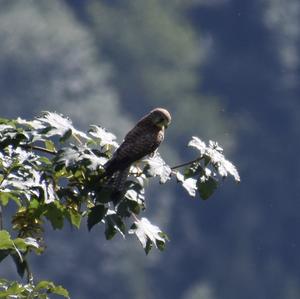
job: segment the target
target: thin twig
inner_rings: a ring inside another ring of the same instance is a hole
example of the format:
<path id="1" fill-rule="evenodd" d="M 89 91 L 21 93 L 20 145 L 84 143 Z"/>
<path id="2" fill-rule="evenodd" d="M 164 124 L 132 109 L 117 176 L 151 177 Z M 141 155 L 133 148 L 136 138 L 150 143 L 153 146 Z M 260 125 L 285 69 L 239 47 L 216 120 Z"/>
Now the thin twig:
<path id="1" fill-rule="evenodd" d="M 27 274 L 27 283 L 32 284 L 33 284 L 33 273 L 31 272 L 29 264 L 27 260 L 24 260 L 25 264 L 25 266 Z"/>
<path id="2" fill-rule="evenodd" d="M 140 221 L 136 215 L 136 214 L 132 212 L 131 214 L 136 222 L 139 222 Z"/>
<path id="3" fill-rule="evenodd" d="M 3 211 L 2 204 L 0 204 L 0 230 L 3 230 Z"/>
<path id="4" fill-rule="evenodd" d="M 204 158 L 202 157 L 195 159 L 188 162 L 183 163 L 175 166 L 171 167 L 172 170 L 186 166 L 199 161 Z"/>
<path id="5" fill-rule="evenodd" d="M 0 230 L 3 230 L 3 207 L 1 203 L 0 204 Z M 0 187 L 7 178 L 9 174 L 10 174 L 11 168 L 3 175 L 2 181 L 1 179 L 0 185 Z"/>
<path id="6" fill-rule="evenodd" d="M 53 155 L 57 154 L 57 151 L 50 150 L 45 148 L 34 145 L 28 144 L 20 144 L 20 147 L 27 148 L 25 149 L 30 149 L 34 150 L 39 151 Z"/>
<path id="7" fill-rule="evenodd" d="M 74 133 L 72 135 L 75 140 L 81 145 L 82 145 L 82 143 L 79 137 Z"/>

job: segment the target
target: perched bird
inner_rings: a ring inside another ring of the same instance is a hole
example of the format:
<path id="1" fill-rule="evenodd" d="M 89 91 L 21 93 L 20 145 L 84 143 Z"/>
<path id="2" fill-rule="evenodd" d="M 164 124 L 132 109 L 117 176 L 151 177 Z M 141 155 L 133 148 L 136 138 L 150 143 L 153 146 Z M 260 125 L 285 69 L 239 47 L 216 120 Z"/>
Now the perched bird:
<path id="1" fill-rule="evenodd" d="M 115 181 L 114 183 L 115 187 L 118 191 L 122 191 L 122 186 L 125 182 L 128 175 L 130 166 L 135 162 L 150 154 L 154 153 L 164 139 L 164 133 L 171 121 L 171 115 L 166 109 L 160 108 L 156 108 L 137 122 L 134 128 L 129 131 L 125 137 L 123 142 L 116 151 L 108 162 L 104 166 L 106 177 L 111 177 L 114 173 L 119 172 L 115 177 Z"/>

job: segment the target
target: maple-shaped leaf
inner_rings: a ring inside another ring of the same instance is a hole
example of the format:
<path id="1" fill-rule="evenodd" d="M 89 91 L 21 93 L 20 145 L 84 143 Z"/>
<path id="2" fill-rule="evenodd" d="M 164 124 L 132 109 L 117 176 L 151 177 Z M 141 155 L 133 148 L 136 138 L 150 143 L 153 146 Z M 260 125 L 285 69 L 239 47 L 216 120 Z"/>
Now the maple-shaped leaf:
<path id="1" fill-rule="evenodd" d="M 147 218 L 142 218 L 139 220 L 135 221 L 128 233 L 131 234 L 135 234 L 139 240 L 146 253 L 147 254 L 148 254 L 153 244 L 157 249 L 163 250 L 164 245 L 167 239 L 167 236 L 161 231 L 159 227 L 151 224 Z"/>
<path id="2" fill-rule="evenodd" d="M 15 129 L 13 126 L 4 124 L 0 124 L 0 130 L 1 134 L 7 130 Z"/>
<path id="3" fill-rule="evenodd" d="M 79 148 L 75 146 L 71 146 L 73 147 L 62 148 L 58 153 L 57 157 L 55 157 L 54 162 L 54 166 L 55 164 L 59 165 L 63 165 L 67 167 L 71 167 L 77 164 L 79 160 L 80 155 Z"/>
<path id="4" fill-rule="evenodd" d="M 53 187 L 50 183 L 42 179 L 42 173 L 32 168 L 29 173 L 27 172 L 23 172 L 14 174 L 12 173 L 8 175 L 6 180 L 2 184 L 5 189 L 4 191 L 17 191 L 26 195 L 32 194 L 38 197 L 43 195 L 46 203 L 49 203 L 54 201 L 56 197 Z"/>
<path id="5" fill-rule="evenodd" d="M 188 144 L 188 146 L 193 147 L 199 150 L 200 152 L 200 156 L 203 156 L 206 150 L 206 146 L 205 142 L 204 142 L 199 138 L 195 136 L 193 136 L 191 141 Z"/>
<path id="6" fill-rule="evenodd" d="M 220 147 L 218 143 L 210 140 L 208 147 L 201 139 L 197 137 L 193 136 L 191 141 L 188 144 L 188 145 L 197 149 L 200 151 L 200 158 L 204 157 L 205 159 L 206 160 L 212 164 L 218 172 L 220 176 L 224 177 L 228 176 L 228 174 L 232 175 L 234 177 L 235 181 L 240 182 L 240 177 L 238 172 L 236 168 L 231 162 L 226 159 L 223 153 L 223 148 Z"/>
<path id="7" fill-rule="evenodd" d="M 92 150 L 88 149 L 86 149 L 80 154 L 79 159 L 81 161 L 85 160 L 86 162 L 87 160 L 87 168 L 88 168 L 93 171 L 95 171 L 102 167 L 106 163 L 108 159 L 102 156 L 99 156 L 95 154 Z"/>
<path id="8" fill-rule="evenodd" d="M 107 161 L 107 158 L 97 155 L 96 156 L 97 150 L 91 150 L 90 148 L 83 146 L 71 146 L 69 147 L 64 147 L 59 151 L 57 156 L 54 160 L 54 164 L 57 166 L 64 166 L 68 168 L 78 167 L 79 165 L 83 165 L 92 171 L 95 171 L 102 167 Z"/>
<path id="9" fill-rule="evenodd" d="M 152 177 L 159 176 L 160 178 L 160 183 L 166 183 L 170 178 L 172 171 L 171 169 L 161 157 L 159 153 L 156 152 L 153 157 L 150 157 L 145 160 L 146 164 L 145 171 L 146 175 Z"/>
<path id="10" fill-rule="evenodd" d="M 109 132 L 104 128 L 94 125 L 90 125 L 91 129 L 89 130 L 89 134 L 95 138 L 99 140 L 101 148 L 102 147 L 108 145 L 112 146 L 112 147 L 116 148 L 119 146 L 117 142 L 114 140 L 116 140 L 116 136 L 113 134 Z"/>
<path id="11" fill-rule="evenodd" d="M 17 124 L 24 125 L 36 130 L 42 129 L 46 127 L 45 126 L 41 121 L 37 120 L 37 119 L 32 121 L 28 121 L 19 117 L 16 120 Z"/>
<path id="12" fill-rule="evenodd" d="M 48 137 L 49 137 L 57 135 L 61 137 L 61 138 L 65 138 L 70 135 L 74 135 L 79 136 L 85 139 L 89 139 L 89 137 L 84 133 L 74 128 L 71 120 L 70 119 L 65 117 L 60 114 L 51 112 L 44 112 L 42 116 L 37 118 L 36 121 L 39 121 L 43 127 L 43 129 L 48 131 L 44 134 Z"/>
<path id="13" fill-rule="evenodd" d="M 184 175 L 183 175 L 179 172 L 177 172 L 176 175 L 178 181 L 182 183 L 182 186 L 186 189 L 190 196 L 195 197 L 197 188 L 197 180 L 195 179 L 190 177 L 190 178 L 185 179 Z"/>
<path id="14" fill-rule="evenodd" d="M 219 146 L 217 142 L 209 141 L 209 145 L 206 149 L 205 155 L 210 158 L 211 162 L 215 167 L 220 175 L 220 176 L 224 177 L 228 176 L 228 174 L 232 175 L 234 177 L 235 181 L 240 182 L 240 177 L 238 172 L 235 166 L 228 160 L 227 160 L 223 154 L 223 149 Z"/>

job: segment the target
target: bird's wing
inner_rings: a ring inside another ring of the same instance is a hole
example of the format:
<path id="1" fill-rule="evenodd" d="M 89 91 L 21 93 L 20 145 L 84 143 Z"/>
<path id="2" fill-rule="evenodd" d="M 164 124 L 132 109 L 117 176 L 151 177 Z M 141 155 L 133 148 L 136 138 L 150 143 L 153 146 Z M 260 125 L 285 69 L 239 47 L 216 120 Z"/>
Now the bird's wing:
<path id="1" fill-rule="evenodd" d="M 163 139 L 163 135 L 159 132 L 146 130 L 141 131 L 139 128 L 138 132 L 131 130 L 126 136 L 124 141 L 117 150 L 111 160 L 107 162 L 106 167 L 105 165 L 107 175 L 110 175 L 119 170 L 122 170 L 130 166 L 134 162 L 155 151 Z"/>

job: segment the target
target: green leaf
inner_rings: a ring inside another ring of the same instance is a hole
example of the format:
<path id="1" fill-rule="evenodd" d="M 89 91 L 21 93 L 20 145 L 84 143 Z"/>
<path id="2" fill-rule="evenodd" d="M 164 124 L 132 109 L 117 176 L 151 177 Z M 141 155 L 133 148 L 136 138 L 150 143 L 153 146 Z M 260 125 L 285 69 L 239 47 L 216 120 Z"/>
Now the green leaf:
<path id="1" fill-rule="evenodd" d="M 203 168 L 200 162 L 199 160 L 199 162 L 195 162 L 191 164 L 187 167 L 184 170 L 183 174 L 185 179 L 196 176 L 202 173 L 203 172 Z"/>
<path id="2" fill-rule="evenodd" d="M 111 240 L 115 235 L 117 232 L 117 230 L 112 223 L 110 223 L 106 222 L 105 227 L 105 236 L 107 240 Z"/>
<path id="3" fill-rule="evenodd" d="M 11 256 L 16 266 L 18 274 L 21 276 L 19 277 L 23 277 L 26 270 L 28 268 L 26 260 L 22 257 L 22 259 L 21 259 L 19 254 L 15 253 L 11 253 Z"/>
<path id="4" fill-rule="evenodd" d="M 153 247 L 153 243 L 148 237 L 146 240 L 146 247 L 145 245 L 144 249 L 147 256 L 148 254 L 151 250 Z"/>
<path id="5" fill-rule="evenodd" d="M 145 206 L 144 203 L 139 203 L 135 201 L 129 200 L 128 202 L 128 206 L 131 212 L 132 212 L 137 215 L 141 212 L 141 209 L 145 210 Z"/>
<path id="6" fill-rule="evenodd" d="M 21 206 L 20 195 L 19 196 L 18 192 L 0 192 L 0 200 L 2 205 L 5 206 L 8 204 L 9 200 L 11 200 L 15 202 L 19 207 Z"/>
<path id="7" fill-rule="evenodd" d="M 87 220 L 88 230 L 90 231 L 94 225 L 95 225 L 100 222 L 103 218 L 107 211 L 107 209 L 104 205 L 98 204 L 91 208 L 90 212 L 88 215 L 88 222 Z"/>
<path id="8" fill-rule="evenodd" d="M 141 187 L 134 184 L 130 184 L 129 187 L 133 189 L 128 189 L 126 193 L 125 194 L 125 198 L 126 198 L 131 201 L 135 202 L 142 206 L 143 205 L 144 205 L 145 198 L 144 195 L 144 190 L 140 188 Z M 136 187 L 138 188 L 135 188 Z"/>
<path id="9" fill-rule="evenodd" d="M 0 262 L 6 258 L 10 253 L 10 250 L 0 250 Z"/>
<path id="10" fill-rule="evenodd" d="M 34 289 L 35 291 L 39 291 L 44 289 L 51 293 L 63 296 L 66 298 L 70 298 L 69 295 L 68 291 L 66 289 L 59 285 L 57 286 L 51 281 L 40 281 L 36 286 Z"/>
<path id="11" fill-rule="evenodd" d="M 61 286 L 55 286 L 55 287 L 50 289 L 51 293 L 55 294 L 60 295 L 66 298 L 70 298 L 69 295 L 68 291 L 64 288 Z"/>
<path id="12" fill-rule="evenodd" d="M 28 246 L 27 245 L 24 239 L 20 238 L 16 238 L 13 242 L 14 242 L 14 244 L 19 251 L 25 252 Z"/>
<path id="13" fill-rule="evenodd" d="M 14 248 L 14 244 L 8 232 L 4 230 L 1 230 L 0 233 L 0 250 L 8 249 L 12 249 Z"/>
<path id="14" fill-rule="evenodd" d="M 197 184 L 199 192 L 201 198 L 205 200 L 209 198 L 217 188 L 218 184 L 218 182 L 214 179 L 211 177 L 210 177 L 203 181 L 199 180 L 198 180 Z"/>
<path id="15" fill-rule="evenodd" d="M 52 162 L 46 157 L 39 157 L 39 160 L 43 163 L 47 165 L 52 166 Z"/>
<path id="16" fill-rule="evenodd" d="M 107 214 L 104 219 L 105 219 L 105 235 L 107 240 L 109 240 L 113 238 L 118 231 L 123 237 L 125 237 L 126 229 L 125 225 L 120 216 L 116 214 L 113 210 L 108 210 Z"/>
<path id="17" fill-rule="evenodd" d="M 56 150 L 54 142 L 48 139 L 49 140 L 46 140 L 44 141 L 46 149 L 47 149 L 51 151 L 55 152 Z"/>
<path id="18" fill-rule="evenodd" d="M 113 191 L 112 189 L 107 187 L 103 187 L 98 191 L 96 193 L 96 201 L 102 203 L 107 203 L 111 201 L 112 201 L 112 197 Z"/>
<path id="19" fill-rule="evenodd" d="M 62 229 L 64 224 L 64 209 L 57 203 L 52 203 L 48 205 L 47 206 L 44 216 L 51 222 L 53 228 L 56 229 Z"/>
<path id="20" fill-rule="evenodd" d="M 60 139 L 59 138 L 60 142 L 64 142 L 72 136 L 72 130 L 70 129 L 65 132 L 64 133 Z"/>
<path id="21" fill-rule="evenodd" d="M 73 225 L 77 228 L 79 229 L 80 227 L 81 222 L 82 218 L 81 214 L 77 211 L 76 211 L 73 209 L 68 209 L 67 211 L 68 217 L 72 225 Z"/>
<path id="22" fill-rule="evenodd" d="M 53 282 L 44 280 L 45 281 L 41 281 L 35 286 L 35 290 L 47 289 L 54 288 L 55 286 Z"/>
<path id="23" fill-rule="evenodd" d="M 11 298 L 9 297 L 14 296 L 21 295 L 24 291 L 25 290 L 23 286 L 16 282 L 13 282 L 5 292 L 5 293 L 7 297 L 5 298 Z M 19 296 L 16 298 L 23 298 L 21 297 L 25 298 L 20 296 Z"/>
<path id="24" fill-rule="evenodd" d="M 1 192 L 0 194 L 0 198 L 1 204 L 2 206 L 6 206 L 8 203 L 11 197 L 10 196 L 10 192 Z M 4 178 L 1 178 L 1 182 L 3 179 Z"/>

